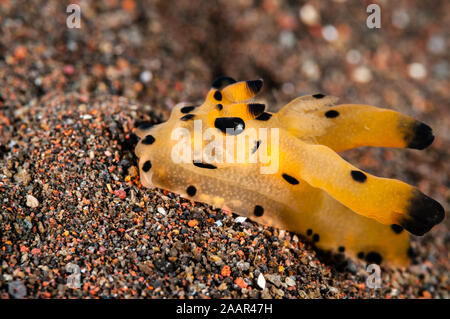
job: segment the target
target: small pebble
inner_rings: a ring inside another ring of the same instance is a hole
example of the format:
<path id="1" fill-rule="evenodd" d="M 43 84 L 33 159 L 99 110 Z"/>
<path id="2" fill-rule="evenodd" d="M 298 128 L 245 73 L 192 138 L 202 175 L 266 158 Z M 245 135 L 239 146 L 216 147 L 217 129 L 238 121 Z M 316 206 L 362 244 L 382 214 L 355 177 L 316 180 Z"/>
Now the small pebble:
<path id="1" fill-rule="evenodd" d="M 11 296 L 16 299 L 20 299 L 24 298 L 27 294 L 27 290 L 25 286 L 23 285 L 22 281 L 14 281 L 8 284 L 8 291 Z"/>
<path id="2" fill-rule="evenodd" d="M 242 223 L 246 221 L 247 217 L 239 216 L 240 217 L 236 217 L 234 221 L 237 223 Z"/>
<path id="3" fill-rule="evenodd" d="M 427 73 L 426 69 L 424 65 L 420 63 L 413 63 L 408 66 L 408 73 L 411 78 L 418 79 L 422 79 L 426 77 Z"/>
<path id="4" fill-rule="evenodd" d="M 285 282 L 287 285 L 291 287 L 296 285 L 296 284 L 295 280 L 290 277 L 286 277 Z"/>
<path id="5" fill-rule="evenodd" d="M 260 273 L 257 280 L 257 284 L 260 288 L 264 290 L 266 285 L 266 280 L 263 275 L 264 274 Z"/>
<path id="6" fill-rule="evenodd" d="M 339 36 L 338 30 L 332 25 L 325 25 L 322 30 L 322 34 L 323 38 L 329 42 L 333 42 L 337 40 Z"/>
<path id="7" fill-rule="evenodd" d="M 140 81 L 144 83 L 147 83 L 151 81 L 153 77 L 153 75 L 151 71 L 143 71 L 140 75 Z"/>
<path id="8" fill-rule="evenodd" d="M 27 195 L 26 200 L 26 204 L 28 207 L 35 208 L 39 206 L 39 202 L 35 197 L 31 195 Z"/>
<path id="9" fill-rule="evenodd" d="M 299 11 L 299 14 L 301 21 L 307 25 L 314 25 L 319 23 L 320 21 L 320 17 L 318 13 L 318 12 L 314 6 L 310 4 L 305 4 L 307 5 L 302 6 Z"/>
<path id="10" fill-rule="evenodd" d="M 357 82 L 366 84 L 364 83 L 366 83 L 370 82 L 372 79 L 372 75 L 371 70 L 364 66 L 359 66 L 361 67 L 356 68 L 353 73 L 353 79 Z"/>

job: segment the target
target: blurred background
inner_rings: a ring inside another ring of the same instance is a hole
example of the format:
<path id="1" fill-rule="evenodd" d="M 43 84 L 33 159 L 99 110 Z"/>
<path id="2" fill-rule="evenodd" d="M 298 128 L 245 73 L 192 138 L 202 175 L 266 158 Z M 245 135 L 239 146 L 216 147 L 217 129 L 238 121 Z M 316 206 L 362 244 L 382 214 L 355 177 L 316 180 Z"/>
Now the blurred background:
<path id="1" fill-rule="evenodd" d="M 432 126 L 436 136 L 434 144 L 426 151 L 365 148 L 345 152 L 343 156 L 356 165 L 376 175 L 401 179 L 416 186 L 443 204 L 448 214 L 450 199 L 450 114 L 449 56 L 450 2 L 445 0 L 424 1 L 416 0 L 382 1 L 335 0 L 325 1 L 239 0 L 215 1 L 185 0 L 174 1 L 100 0 L 90 1 L 26 0 L 0 0 L 0 155 L 4 185 L 11 192 L 4 196 L 2 232 L 3 253 L 10 259 L 20 255 L 18 241 L 31 245 L 32 239 L 25 239 L 4 221 L 12 218 L 6 209 L 10 206 L 25 219 L 29 211 L 15 194 L 19 189 L 24 197 L 33 190 L 41 192 L 41 185 L 22 187 L 12 182 L 12 172 L 31 156 L 31 162 L 47 149 L 46 141 L 22 136 L 31 132 L 52 132 L 49 140 L 60 133 L 59 121 L 70 127 L 74 122 L 66 122 L 67 118 L 97 104 L 117 107 L 117 97 L 126 98 L 121 112 L 127 113 L 113 124 L 105 114 L 104 124 L 112 135 L 122 124 L 144 120 L 159 121 L 167 119 L 173 106 L 182 100 L 200 104 L 215 77 L 225 74 L 239 80 L 264 78 L 264 87 L 260 97 L 268 103 L 269 110 L 275 111 L 297 96 L 320 92 L 341 97 L 340 102 L 368 104 L 398 110 Z M 433 294 L 439 289 L 448 293 L 449 246 L 448 219 L 430 234 L 421 239 L 413 238 L 414 247 L 422 250 L 422 256 L 436 256 L 428 260 L 431 265 L 439 260 L 433 283 L 442 282 L 440 288 L 427 288 Z M 81 27 L 71 29 L 66 26 L 66 8 L 73 2 L 81 7 Z M 381 7 L 381 28 L 368 29 L 366 9 L 373 2 Z M 107 141 L 110 155 L 131 128 L 131 123 L 115 142 Z M 58 96 L 73 102 L 74 106 L 62 109 Z M 132 163 L 132 146 L 128 146 L 125 158 Z M 53 170 L 45 166 L 46 170 L 34 171 L 34 177 Z M 26 146 L 32 142 L 37 151 L 27 151 Z M 414 290 L 413 295 L 424 295 L 423 291 Z M 105 163 L 113 158 L 106 152 Z M 13 269 L 6 268 L 5 273 L 12 273 Z M 63 150 L 74 148 L 68 144 Z M 116 155 L 117 166 L 121 159 Z"/>

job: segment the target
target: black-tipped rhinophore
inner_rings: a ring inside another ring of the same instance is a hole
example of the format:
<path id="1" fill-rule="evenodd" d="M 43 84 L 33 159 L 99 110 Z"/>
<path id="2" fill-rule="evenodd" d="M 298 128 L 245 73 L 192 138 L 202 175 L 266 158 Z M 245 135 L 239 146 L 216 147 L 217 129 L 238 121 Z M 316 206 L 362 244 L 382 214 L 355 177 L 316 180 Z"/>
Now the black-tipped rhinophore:
<path id="1" fill-rule="evenodd" d="M 417 190 L 415 190 L 410 200 L 408 211 L 408 216 L 403 219 L 400 224 L 401 226 L 414 235 L 421 236 L 430 231 L 433 226 L 440 223 L 444 219 L 445 215 L 443 207 L 436 201 Z"/>
<path id="2" fill-rule="evenodd" d="M 257 79 L 259 80 L 252 80 L 246 81 L 248 89 L 255 94 L 257 94 L 261 89 L 263 85 L 263 80 L 261 79 Z"/>
<path id="3" fill-rule="evenodd" d="M 218 89 L 222 89 L 226 86 L 232 84 L 236 82 L 237 81 L 232 78 L 227 76 L 220 76 L 213 81 L 212 86 L 213 88 Z"/>
<path id="4" fill-rule="evenodd" d="M 419 123 L 414 127 L 413 131 L 413 135 L 412 139 L 408 144 L 408 148 L 418 149 L 421 150 L 431 145 L 434 140 L 434 136 L 431 127 L 423 123 Z"/>
<path id="5" fill-rule="evenodd" d="M 264 112 L 265 108 L 265 104 L 255 103 L 250 103 L 246 106 L 248 106 L 248 110 L 250 114 L 254 117 L 256 117 L 260 115 Z"/>
<path id="6" fill-rule="evenodd" d="M 242 133 L 245 128 L 245 123 L 241 118 L 235 117 L 220 117 L 215 119 L 215 124 L 214 122 L 215 127 L 224 133 L 224 134 L 235 135 Z"/>

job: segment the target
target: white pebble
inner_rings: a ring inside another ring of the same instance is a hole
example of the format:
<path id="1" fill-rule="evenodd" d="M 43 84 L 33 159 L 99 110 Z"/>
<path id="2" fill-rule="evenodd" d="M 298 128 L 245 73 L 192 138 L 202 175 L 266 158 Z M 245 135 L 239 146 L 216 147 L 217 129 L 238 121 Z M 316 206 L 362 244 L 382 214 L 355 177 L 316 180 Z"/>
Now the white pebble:
<path id="1" fill-rule="evenodd" d="M 157 210 L 160 214 L 165 215 L 166 215 L 166 212 L 164 208 L 160 207 L 158 207 Z"/>
<path id="2" fill-rule="evenodd" d="M 358 64 L 361 60 L 361 54 L 358 50 L 354 49 L 352 49 L 347 52 L 346 57 L 347 62 L 351 64 Z"/>
<path id="3" fill-rule="evenodd" d="M 233 220 L 237 223 L 242 223 L 248 218 L 246 217 L 240 216 L 234 219 L 236 220 Z"/>
<path id="4" fill-rule="evenodd" d="M 408 66 L 408 70 L 409 76 L 415 79 L 420 79 L 424 78 L 427 74 L 426 68 L 425 68 L 423 64 L 419 63 L 413 63 Z"/>
<path id="5" fill-rule="evenodd" d="M 35 197 L 31 195 L 27 195 L 26 198 L 26 205 L 29 207 L 34 208 L 38 207 L 39 203 L 39 202 Z"/>
<path id="6" fill-rule="evenodd" d="M 288 83 L 283 83 L 282 88 L 283 93 L 289 95 L 294 94 L 295 92 L 295 87 L 293 83 L 287 82 Z"/>
<path id="7" fill-rule="evenodd" d="M 294 281 L 291 277 L 286 277 L 285 282 L 287 285 L 291 287 L 296 285 L 295 279 Z"/>
<path id="8" fill-rule="evenodd" d="M 427 43 L 427 47 L 429 51 L 435 54 L 441 54 L 445 52 L 446 50 L 446 46 L 445 39 L 441 36 L 435 35 L 430 38 Z"/>
<path id="9" fill-rule="evenodd" d="M 150 82 L 152 80 L 153 76 L 152 72 L 147 70 L 145 71 L 144 71 L 140 74 L 140 78 L 141 82 L 146 83 Z"/>
<path id="10" fill-rule="evenodd" d="M 289 31 L 283 31 L 280 33 L 279 40 L 279 41 L 281 45 L 282 46 L 289 49 L 290 48 L 291 48 L 295 45 L 296 41 L 296 38 L 293 32 Z"/>
<path id="11" fill-rule="evenodd" d="M 21 281 L 16 280 L 8 284 L 8 292 L 13 298 L 20 299 L 24 298 L 26 296 L 27 292 L 26 288 Z"/>
<path id="12" fill-rule="evenodd" d="M 356 68 L 353 73 L 353 79 L 357 82 L 362 83 L 366 83 L 370 82 L 372 78 L 372 75 L 371 70 L 364 66 L 359 66 L 361 67 Z"/>
<path id="13" fill-rule="evenodd" d="M 330 42 L 336 41 L 338 38 L 339 34 L 337 29 L 332 25 L 326 25 L 328 26 L 324 26 L 322 30 L 322 35 L 324 39 Z"/>
<path id="14" fill-rule="evenodd" d="M 299 12 L 299 14 L 301 21 L 307 25 L 314 25 L 319 23 L 320 17 L 317 11 L 313 5 L 307 4 L 303 6 L 302 6 Z"/>
<path id="15" fill-rule="evenodd" d="M 392 20 L 393 26 L 394 24 L 397 28 L 404 29 L 408 24 L 410 19 L 408 13 L 404 10 L 398 10 L 393 13 Z"/>
<path id="16" fill-rule="evenodd" d="M 257 280 L 257 284 L 261 289 L 265 289 L 266 283 L 266 281 L 262 273 L 260 273 Z"/>
<path id="17" fill-rule="evenodd" d="M 314 61 L 310 60 L 306 60 L 303 64 L 302 67 L 302 71 L 308 78 L 317 80 L 320 76 L 320 71 L 318 66 Z"/>

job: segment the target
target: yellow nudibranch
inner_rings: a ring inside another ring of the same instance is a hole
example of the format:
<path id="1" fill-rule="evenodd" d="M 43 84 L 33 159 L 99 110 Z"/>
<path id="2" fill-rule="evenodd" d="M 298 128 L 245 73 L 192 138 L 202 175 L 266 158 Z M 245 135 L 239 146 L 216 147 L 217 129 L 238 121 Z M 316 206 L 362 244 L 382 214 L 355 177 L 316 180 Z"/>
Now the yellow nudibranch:
<path id="1" fill-rule="evenodd" d="M 412 186 L 397 180 L 377 177 L 364 172 L 342 159 L 336 152 L 363 146 L 425 148 L 433 142 L 434 137 L 430 127 L 410 117 L 391 110 L 366 105 L 350 104 L 335 105 L 338 98 L 321 94 L 298 97 L 276 113 L 267 112 L 264 105 L 252 101 L 263 85 L 263 80 L 237 82 L 229 77 L 220 77 L 214 81 L 204 103 L 200 106 L 178 105 L 174 108 L 168 121 L 154 126 L 144 124 L 136 128 L 136 133 L 141 139 L 135 150 L 139 163 L 141 183 L 146 187 L 158 187 L 178 193 L 184 197 L 243 215 L 259 223 L 299 233 L 312 242 L 320 249 L 363 259 L 370 263 L 386 262 L 396 265 L 407 265 L 410 260 L 409 232 L 415 235 L 423 235 L 444 219 L 444 209 L 439 203 Z M 195 144 L 205 147 L 204 137 L 187 137 L 188 151 L 198 155 L 194 160 L 174 161 L 174 151 L 182 138 L 173 134 L 178 128 L 194 134 L 195 121 L 201 124 L 201 133 L 213 130 L 227 139 L 237 139 L 252 129 L 278 129 L 277 138 L 261 139 L 250 134 L 243 139 L 247 142 L 233 144 L 232 161 L 214 161 L 214 155 L 229 151 L 222 142 L 216 143 L 208 162 L 196 151 Z M 257 153 L 277 154 L 278 171 L 268 174 L 261 174 L 262 161 L 237 161 L 234 152 L 239 146 L 247 156 Z"/>

